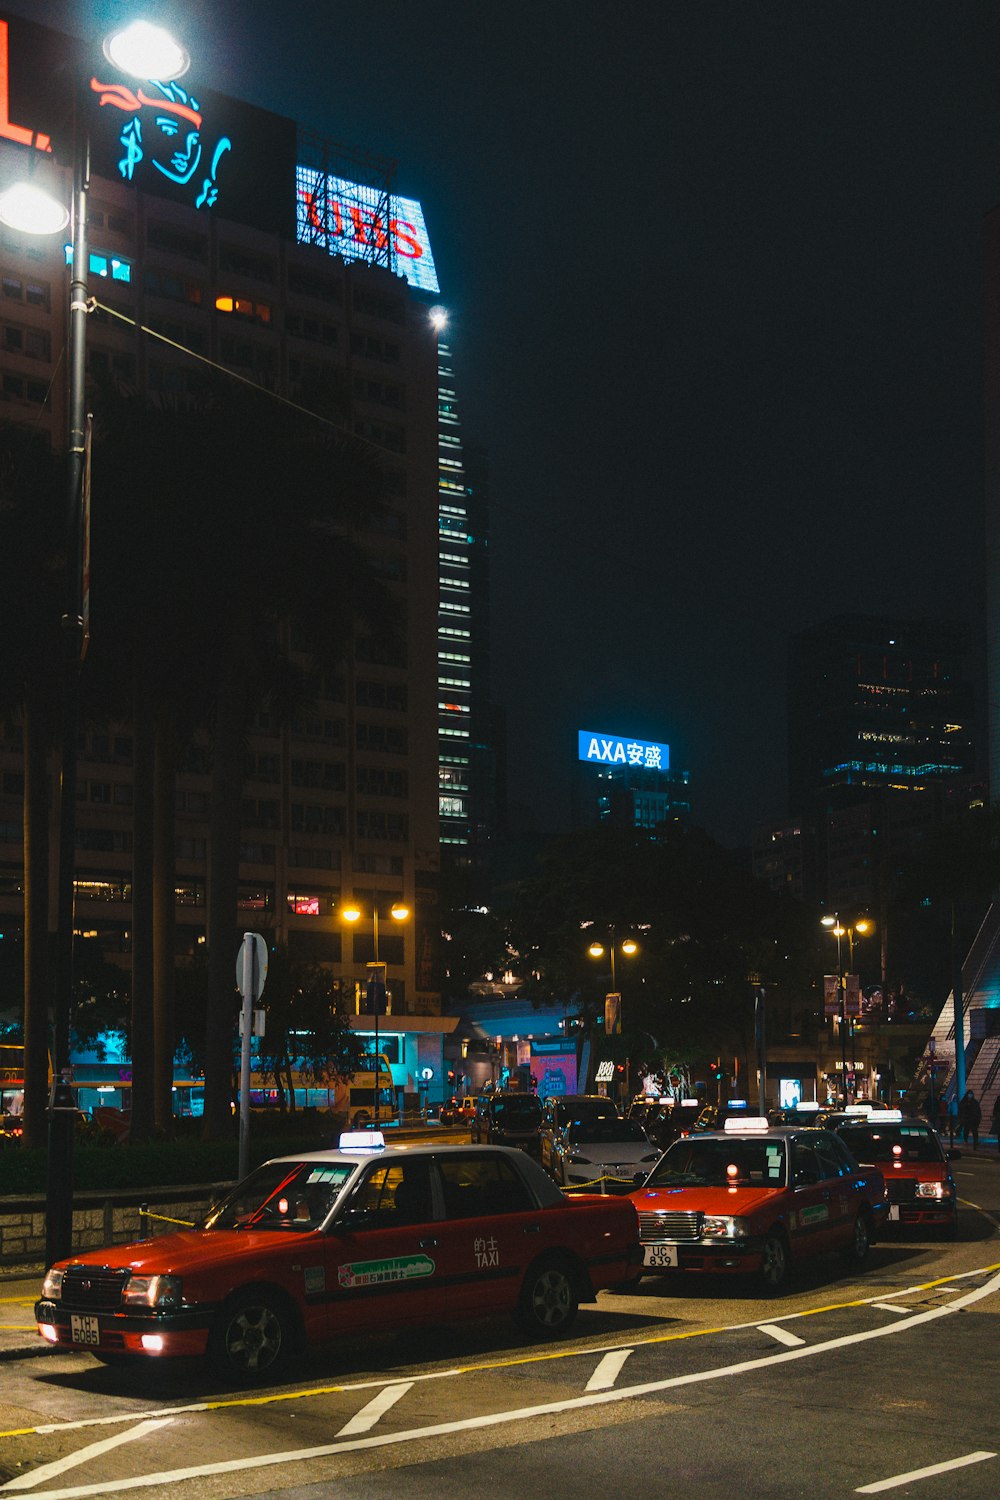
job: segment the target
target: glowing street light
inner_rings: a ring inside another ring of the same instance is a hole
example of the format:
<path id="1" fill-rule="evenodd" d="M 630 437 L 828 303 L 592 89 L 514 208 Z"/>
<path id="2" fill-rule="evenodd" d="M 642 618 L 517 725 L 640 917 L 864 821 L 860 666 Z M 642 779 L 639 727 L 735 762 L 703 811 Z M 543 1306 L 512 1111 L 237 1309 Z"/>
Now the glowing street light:
<path id="1" fill-rule="evenodd" d="M 840 1022 L 842 1049 L 842 1082 L 846 1099 L 847 1095 L 847 1042 L 848 1020 L 846 1013 L 846 1000 L 845 977 L 842 965 L 842 937 L 847 936 L 849 953 L 848 972 L 853 974 L 853 948 L 855 934 L 862 937 L 873 930 L 874 924 L 870 919 L 861 917 L 849 924 L 843 924 L 837 913 L 820 918 L 821 925 L 837 938 L 837 978 L 840 1006 Z M 854 1020 L 853 1015 L 850 1019 L 850 1030 L 852 1046 L 852 1069 L 855 1061 L 854 1044 Z"/>
<path id="2" fill-rule="evenodd" d="M 378 1129 L 380 1116 L 380 1080 L 381 1076 L 379 1042 L 379 1016 L 386 992 L 386 964 L 379 961 L 378 942 L 379 918 L 377 901 L 374 901 L 371 912 L 373 936 L 373 961 L 367 965 L 369 976 L 368 994 L 374 1015 L 374 1129 Z M 359 922 L 364 914 L 361 906 L 352 901 L 342 906 L 340 913 L 341 919 L 353 925 Z M 390 916 L 396 923 L 402 923 L 410 917 L 410 908 L 403 903 L 394 902 L 390 910 Z"/>
<path id="3" fill-rule="evenodd" d="M 84 482 L 88 444 L 85 393 L 89 253 L 87 233 L 87 202 L 90 174 L 90 143 L 84 106 L 73 110 L 72 262 L 67 333 L 68 396 L 66 541 L 67 545 L 66 592 L 62 621 L 64 679 L 62 708 L 53 1044 L 53 1094 L 50 1102 L 46 1192 L 46 1253 L 49 1264 L 72 1253 L 72 1175 L 74 1111 L 66 1101 L 69 1081 L 73 962 L 76 820 L 80 670 L 86 646 L 84 579 Z M 186 70 L 189 59 L 183 49 L 160 28 L 137 23 L 105 40 L 105 54 L 116 66 L 137 77 L 168 81 Z M 30 234 L 57 234 L 65 228 L 71 217 L 65 205 L 35 182 L 11 184 L 0 196 L 0 220 Z"/>

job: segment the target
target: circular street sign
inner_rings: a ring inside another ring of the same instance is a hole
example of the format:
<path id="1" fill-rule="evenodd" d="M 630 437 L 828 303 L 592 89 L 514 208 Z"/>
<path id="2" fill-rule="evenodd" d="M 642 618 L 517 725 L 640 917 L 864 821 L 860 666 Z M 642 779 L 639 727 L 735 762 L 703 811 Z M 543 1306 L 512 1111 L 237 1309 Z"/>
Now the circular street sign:
<path id="1" fill-rule="evenodd" d="M 419 1071 L 419 1079 L 425 1082 L 430 1082 L 435 1076 L 434 1068 L 426 1066 Z"/>

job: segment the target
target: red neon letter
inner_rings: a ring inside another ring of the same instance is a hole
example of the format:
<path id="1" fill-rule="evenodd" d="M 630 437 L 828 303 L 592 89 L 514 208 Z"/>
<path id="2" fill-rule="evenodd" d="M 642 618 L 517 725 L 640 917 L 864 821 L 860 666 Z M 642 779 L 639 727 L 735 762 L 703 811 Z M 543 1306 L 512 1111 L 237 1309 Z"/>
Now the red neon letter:
<path id="1" fill-rule="evenodd" d="M 36 131 L 12 124 L 9 117 L 9 76 L 8 25 L 7 21 L 0 21 L 0 136 L 51 153 L 51 142 L 48 136 Z"/>
<path id="2" fill-rule="evenodd" d="M 414 225 L 406 221 L 392 219 L 390 223 L 390 229 L 395 241 L 397 252 L 401 255 L 413 258 L 421 258 L 424 252 L 421 245 L 416 237 L 418 231 Z M 403 233 L 402 230 L 410 230 L 409 234 Z"/>

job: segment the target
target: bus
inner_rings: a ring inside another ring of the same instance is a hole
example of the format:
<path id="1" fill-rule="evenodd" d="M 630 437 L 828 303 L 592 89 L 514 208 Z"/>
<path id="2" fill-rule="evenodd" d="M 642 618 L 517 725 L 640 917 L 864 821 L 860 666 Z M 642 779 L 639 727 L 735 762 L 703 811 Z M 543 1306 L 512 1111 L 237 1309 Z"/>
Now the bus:
<path id="1" fill-rule="evenodd" d="M 291 1075 L 295 1108 L 316 1108 L 344 1115 L 352 1128 L 362 1128 L 375 1119 L 376 1069 L 374 1053 L 361 1056 L 357 1069 L 345 1079 L 337 1078 L 327 1084 L 313 1081 L 297 1069 Z M 380 1052 L 377 1073 L 379 1119 L 387 1122 L 396 1118 L 399 1106 L 388 1058 Z M 278 1106 L 282 1094 L 273 1080 L 265 1083 L 255 1068 L 251 1075 L 250 1108 L 270 1109 Z"/>

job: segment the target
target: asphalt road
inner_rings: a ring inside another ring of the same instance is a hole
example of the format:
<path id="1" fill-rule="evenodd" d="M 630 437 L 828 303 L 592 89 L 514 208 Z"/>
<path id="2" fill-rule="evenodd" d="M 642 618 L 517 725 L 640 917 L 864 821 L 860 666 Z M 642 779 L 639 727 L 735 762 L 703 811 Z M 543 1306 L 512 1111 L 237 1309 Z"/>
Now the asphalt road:
<path id="1" fill-rule="evenodd" d="M 763 1301 L 733 1282 L 648 1277 L 630 1297 L 605 1294 L 581 1312 L 574 1338 L 554 1344 L 524 1343 L 505 1320 L 394 1336 L 381 1330 L 310 1359 L 293 1382 L 252 1393 L 226 1390 L 200 1365 L 113 1371 L 75 1353 L 10 1357 L 28 1342 L 37 1278 L 0 1284 L 0 1490 L 46 1498 L 141 1492 L 193 1496 L 347 1497 L 357 1500 L 496 1500 L 497 1493 L 531 1497 L 629 1496 L 822 1500 L 873 1493 L 933 1500 L 995 1500 L 1000 1491 L 1000 1320 L 1000 1159 L 982 1152 L 954 1164 L 963 1206 L 955 1243 L 886 1236 L 862 1277 L 845 1276 L 834 1259 L 805 1268 L 784 1297 Z"/>

